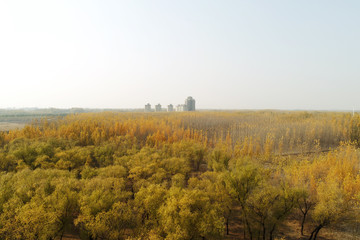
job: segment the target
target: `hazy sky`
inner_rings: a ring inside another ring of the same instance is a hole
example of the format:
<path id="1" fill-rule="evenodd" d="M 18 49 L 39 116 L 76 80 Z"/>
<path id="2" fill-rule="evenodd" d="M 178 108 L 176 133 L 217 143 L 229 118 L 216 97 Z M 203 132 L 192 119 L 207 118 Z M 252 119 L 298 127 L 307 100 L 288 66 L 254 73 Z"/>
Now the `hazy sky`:
<path id="1" fill-rule="evenodd" d="M 141 108 L 146 103 L 167 105 L 182 103 L 187 96 L 192 96 L 196 99 L 198 108 L 245 109 L 331 109 L 344 110 L 360 107 L 360 1 L 356 0 L 236 0 L 232 1 L 222 0 L 129 0 L 125 1 L 53 0 L 36 1 L 0 0 L 0 108 L 11 107 L 48 107 Z"/>

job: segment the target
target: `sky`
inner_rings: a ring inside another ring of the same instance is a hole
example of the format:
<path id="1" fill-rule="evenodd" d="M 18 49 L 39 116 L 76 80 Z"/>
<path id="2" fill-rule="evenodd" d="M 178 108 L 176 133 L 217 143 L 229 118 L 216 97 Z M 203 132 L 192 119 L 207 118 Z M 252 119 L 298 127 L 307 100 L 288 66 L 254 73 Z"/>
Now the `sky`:
<path id="1" fill-rule="evenodd" d="M 142 108 L 146 103 L 167 105 L 183 103 L 187 96 L 195 97 L 197 109 L 294 109 L 317 110 L 360 110 L 360 1 L 356 0 L 209 0 L 109 0 L 105 1 L 79 0 L 22 0 L 0 0 L 0 108 L 47 107 L 64 108 L 78 107 L 89 108 Z"/>

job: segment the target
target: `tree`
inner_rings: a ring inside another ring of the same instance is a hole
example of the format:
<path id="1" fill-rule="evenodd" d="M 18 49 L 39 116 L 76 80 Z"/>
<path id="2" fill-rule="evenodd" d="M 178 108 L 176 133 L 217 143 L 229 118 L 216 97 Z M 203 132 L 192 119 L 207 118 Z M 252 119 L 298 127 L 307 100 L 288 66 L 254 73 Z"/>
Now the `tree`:
<path id="1" fill-rule="evenodd" d="M 226 186 L 231 196 L 240 204 L 242 211 L 242 216 L 244 224 L 244 237 L 246 237 L 246 229 L 248 233 L 251 240 L 253 236 L 253 234 L 249 217 L 248 208 L 248 202 L 249 198 L 254 191 L 258 188 L 263 180 L 263 172 L 260 166 L 255 164 L 248 158 L 240 158 L 235 160 L 235 162 L 230 171 L 224 174 Z"/>
<path id="2" fill-rule="evenodd" d="M 169 190 L 169 196 L 164 204 L 159 211 L 161 218 L 161 225 L 166 238 L 171 239 L 218 239 L 223 235 L 224 227 L 224 220 L 220 204 L 211 201 L 208 194 L 202 191 L 196 189 L 192 190 L 186 190 L 174 187 Z"/>

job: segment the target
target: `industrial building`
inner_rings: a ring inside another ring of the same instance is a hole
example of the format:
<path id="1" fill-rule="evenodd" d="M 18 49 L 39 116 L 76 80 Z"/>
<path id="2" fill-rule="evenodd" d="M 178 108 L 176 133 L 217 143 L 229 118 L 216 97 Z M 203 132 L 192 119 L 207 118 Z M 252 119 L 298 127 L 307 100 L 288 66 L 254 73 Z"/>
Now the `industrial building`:
<path id="1" fill-rule="evenodd" d="M 184 111 L 195 111 L 195 99 L 194 99 L 190 96 L 185 100 L 186 110 Z"/>
<path id="2" fill-rule="evenodd" d="M 171 104 L 169 105 L 168 106 L 167 111 L 169 112 L 173 112 L 174 110 L 173 105 Z"/>
<path id="3" fill-rule="evenodd" d="M 150 105 L 149 103 L 145 105 L 145 112 L 151 112 L 152 111 L 151 108 L 151 103 Z"/>
<path id="4" fill-rule="evenodd" d="M 188 111 L 187 108 L 186 104 L 179 104 L 178 106 L 177 104 L 176 111 L 180 112 L 184 111 Z"/>
<path id="5" fill-rule="evenodd" d="M 180 112 L 185 111 L 194 111 L 196 110 L 195 105 L 195 99 L 190 96 L 189 97 L 185 99 L 185 104 L 180 104 L 176 106 L 176 111 Z M 155 107 L 154 111 L 157 112 L 165 111 L 167 110 L 167 112 L 173 112 L 174 110 L 174 106 L 171 104 L 168 105 L 166 109 L 162 109 L 161 104 L 156 104 Z M 151 106 L 149 103 L 145 105 L 145 112 L 152 112 Z"/>
<path id="6" fill-rule="evenodd" d="M 157 104 L 156 106 L 155 104 L 155 112 L 161 112 L 162 111 L 161 104 Z"/>

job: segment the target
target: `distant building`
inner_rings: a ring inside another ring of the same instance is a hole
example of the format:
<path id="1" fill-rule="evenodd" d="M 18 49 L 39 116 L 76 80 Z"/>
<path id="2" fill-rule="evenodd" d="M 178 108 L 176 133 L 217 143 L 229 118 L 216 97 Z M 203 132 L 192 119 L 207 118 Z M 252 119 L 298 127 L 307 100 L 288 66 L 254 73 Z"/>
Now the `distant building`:
<path id="1" fill-rule="evenodd" d="M 150 105 L 149 103 L 145 105 L 145 112 L 151 112 L 151 103 Z"/>
<path id="2" fill-rule="evenodd" d="M 161 112 L 162 111 L 161 104 L 157 104 L 156 106 L 155 104 L 155 112 Z"/>
<path id="3" fill-rule="evenodd" d="M 187 111 L 187 106 L 184 104 L 179 104 L 178 106 L 177 104 L 176 111 L 180 112 L 185 111 Z"/>
<path id="4" fill-rule="evenodd" d="M 195 111 L 195 99 L 194 99 L 190 96 L 185 100 L 185 104 L 187 108 L 186 112 L 187 111 Z"/>
<path id="5" fill-rule="evenodd" d="M 168 106 L 167 111 L 169 112 L 173 112 L 174 110 L 173 105 L 171 104 L 169 105 Z"/>
<path id="6" fill-rule="evenodd" d="M 195 111 L 195 99 L 190 96 L 189 97 L 185 99 L 185 104 L 180 104 L 176 106 L 176 111 L 182 112 L 183 111 Z M 155 104 L 155 112 L 157 112 L 166 111 L 165 107 L 164 109 L 161 108 L 161 104 L 157 104 L 156 106 Z M 171 104 L 170 103 L 167 107 L 167 111 L 169 112 L 173 112 L 175 110 L 173 105 Z M 151 106 L 149 103 L 145 105 L 145 112 L 152 112 Z"/>

